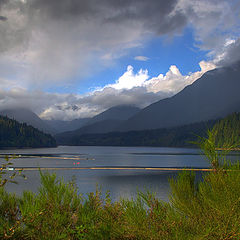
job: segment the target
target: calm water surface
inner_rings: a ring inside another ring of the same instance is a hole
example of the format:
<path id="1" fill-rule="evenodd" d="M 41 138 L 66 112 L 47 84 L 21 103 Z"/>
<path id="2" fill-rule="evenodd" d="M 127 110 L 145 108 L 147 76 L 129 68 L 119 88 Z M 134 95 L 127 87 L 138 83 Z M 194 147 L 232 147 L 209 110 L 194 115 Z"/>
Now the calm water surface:
<path id="1" fill-rule="evenodd" d="M 14 159 L 14 167 L 54 167 L 58 168 L 65 167 L 100 167 L 104 166 L 139 167 L 185 167 L 206 168 L 210 166 L 197 149 L 136 147 L 96 147 L 74 146 L 60 146 L 56 148 L 29 149 L 1 150 L 0 154 L 12 154 L 21 155 L 21 157 Z M 163 200 L 168 200 L 169 192 L 169 188 L 168 179 L 176 176 L 177 172 L 171 171 L 141 170 L 130 169 L 132 170 L 52 170 L 49 172 L 55 172 L 57 176 L 62 177 L 67 181 L 71 180 L 73 176 L 76 180 L 78 191 L 84 194 L 95 190 L 97 185 L 102 188 L 103 193 L 109 190 L 113 201 L 122 197 L 127 198 L 135 197 L 138 190 L 143 191 L 148 190 L 156 192 L 157 196 Z M 26 169 L 23 173 L 27 176 L 27 180 L 19 178 L 17 180 L 19 184 L 8 184 L 7 189 L 20 195 L 24 190 L 31 190 L 37 192 L 40 185 L 40 179 L 38 170 L 32 171 Z"/>

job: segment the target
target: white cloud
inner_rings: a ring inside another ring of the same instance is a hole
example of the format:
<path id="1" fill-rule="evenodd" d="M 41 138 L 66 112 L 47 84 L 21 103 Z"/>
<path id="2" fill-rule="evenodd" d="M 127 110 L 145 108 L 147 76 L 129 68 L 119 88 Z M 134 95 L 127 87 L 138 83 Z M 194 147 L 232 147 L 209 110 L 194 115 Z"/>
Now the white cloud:
<path id="1" fill-rule="evenodd" d="M 31 109 L 45 119 L 56 119 L 67 120 L 86 117 L 91 117 L 113 106 L 126 104 L 135 105 L 141 107 L 145 107 L 150 104 L 164 98 L 172 96 L 181 90 L 186 86 L 192 83 L 197 79 L 202 76 L 203 73 L 214 68 L 214 64 L 210 62 L 205 62 L 203 61 L 199 63 L 201 70 L 196 72 L 183 75 L 176 66 L 172 65 L 166 74 L 159 74 L 159 76 L 150 78 L 147 70 L 140 69 L 136 74 L 132 66 L 128 66 L 126 72 L 116 80 L 115 84 L 107 85 L 103 88 L 90 92 L 84 95 L 72 94 L 46 93 L 42 91 L 31 91 L 21 88 L 13 88 L 9 90 L 2 89 L 0 92 L 0 109 L 20 107 L 25 107 Z"/>
<path id="2" fill-rule="evenodd" d="M 203 61 L 199 63 L 201 70 L 196 72 L 183 75 L 176 66 L 170 66 L 169 70 L 165 75 L 161 74 L 157 77 L 150 78 L 147 70 L 140 69 L 136 74 L 132 66 L 128 66 L 126 71 L 114 84 L 105 86 L 105 87 L 89 93 L 84 96 L 73 96 L 68 100 L 64 97 L 65 101 L 62 101 L 62 103 L 51 106 L 41 113 L 41 117 L 49 119 L 53 118 L 62 119 L 72 119 L 82 117 L 88 117 L 93 116 L 113 106 L 125 104 L 135 105 L 141 107 L 145 107 L 150 104 L 164 98 L 172 96 L 181 90 L 186 86 L 192 83 L 200 77 L 207 71 L 216 68 L 213 63 Z"/>
<path id="3" fill-rule="evenodd" d="M 145 82 L 145 84 L 148 90 L 149 91 L 157 93 L 159 91 L 171 94 L 175 94 L 180 91 L 186 86 L 191 84 L 196 80 L 202 76 L 205 72 L 213 69 L 216 67 L 214 63 L 202 61 L 199 64 L 201 70 L 193 73 L 190 73 L 186 75 L 182 75 L 179 70 L 175 65 L 172 65 L 169 69 L 169 70 L 165 75 L 161 74 L 157 77 L 155 77 Z"/>
<path id="4" fill-rule="evenodd" d="M 224 45 L 226 40 L 231 36 L 239 36 L 239 11 L 240 5 L 233 1 L 219 0 L 190 0 L 179 0 L 176 6 L 176 10 L 181 11 L 188 16 L 188 20 L 189 24 L 193 27 L 195 33 L 195 37 L 198 42 L 198 46 L 203 49 L 212 51 L 216 51 Z"/>
<path id="5" fill-rule="evenodd" d="M 148 74 L 148 70 L 141 69 L 135 74 L 133 67 L 129 65 L 126 72 L 113 84 L 110 84 L 99 90 L 102 91 L 107 88 L 111 88 L 119 90 L 136 88 L 137 87 L 146 87 L 147 91 L 156 93 L 158 92 L 162 92 L 175 94 L 181 90 L 186 86 L 193 83 L 196 80 L 202 76 L 205 72 L 216 68 L 216 65 L 212 62 L 201 61 L 199 64 L 201 70 L 193 73 L 190 73 L 186 75 L 182 75 L 177 66 L 173 65 L 171 66 L 166 74 L 160 74 L 159 76 L 151 78 Z"/>
<path id="6" fill-rule="evenodd" d="M 150 59 L 148 57 L 144 56 L 138 56 L 134 57 L 134 60 L 141 61 L 147 61 Z"/>
<path id="7" fill-rule="evenodd" d="M 130 89 L 134 87 L 138 87 L 143 85 L 145 81 L 149 78 L 147 70 L 143 70 L 141 69 L 135 74 L 133 70 L 133 67 L 129 65 L 127 68 L 127 70 L 114 84 L 110 84 L 105 87 L 110 87 L 116 89 Z"/>
<path id="8" fill-rule="evenodd" d="M 76 108 L 77 105 L 72 105 L 71 106 L 69 102 L 64 102 L 57 105 L 56 104 L 45 109 L 39 116 L 45 119 L 52 119 L 65 120 L 69 120 L 81 118 L 85 118 L 92 117 L 97 114 L 101 112 L 102 111 L 97 108 L 96 108 L 93 106 L 90 107 L 86 104 L 77 104 L 81 107 L 78 107 Z"/>

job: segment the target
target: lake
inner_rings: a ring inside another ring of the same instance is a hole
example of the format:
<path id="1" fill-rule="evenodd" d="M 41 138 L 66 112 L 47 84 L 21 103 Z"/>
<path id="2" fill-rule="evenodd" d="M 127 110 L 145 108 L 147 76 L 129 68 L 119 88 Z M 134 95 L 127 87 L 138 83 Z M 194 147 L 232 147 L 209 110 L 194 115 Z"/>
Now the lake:
<path id="1" fill-rule="evenodd" d="M 198 149 L 177 148 L 139 147 L 114 147 L 68 146 L 60 146 L 56 148 L 28 149 L 2 150 L 0 152 L 2 159 L 4 154 L 12 154 L 21 155 L 21 157 L 14 159 L 14 167 L 35 167 L 35 170 L 24 170 L 24 173 L 27 177 L 27 181 L 21 178 L 17 178 L 18 184 L 7 184 L 8 191 L 14 192 L 20 194 L 25 190 L 30 190 L 37 192 L 40 182 L 38 167 L 57 168 L 56 170 L 51 170 L 48 172 L 55 172 L 58 177 L 63 177 L 65 181 L 70 181 L 74 176 L 79 192 L 85 195 L 90 192 L 95 191 L 97 185 L 101 188 L 103 193 L 110 190 L 110 195 L 113 200 L 124 198 L 131 198 L 136 196 L 137 191 L 144 191 L 149 190 L 156 193 L 157 197 L 168 202 L 169 190 L 168 179 L 177 175 L 176 171 L 145 170 L 143 169 L 138 170 L 134 169 L 123 170 L 117 169 L 100 169 L 102 170 L 84 169 L 77 170 L 73 168 L 86 167 L 127 167 L 131 168 L 138 167 L 169 167 L 180 168 L 184 167 L 205 168 L 209 167 L 208 163 L 200 153 Z"/>

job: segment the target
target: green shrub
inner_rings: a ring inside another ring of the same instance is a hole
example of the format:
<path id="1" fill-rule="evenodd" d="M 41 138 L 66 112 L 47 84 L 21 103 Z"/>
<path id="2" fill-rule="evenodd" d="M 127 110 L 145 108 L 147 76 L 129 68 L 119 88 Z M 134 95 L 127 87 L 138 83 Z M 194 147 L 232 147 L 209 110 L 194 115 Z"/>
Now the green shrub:
<path id="1" fill-rule="evenodd" d="M 20 198 L 5 191 L 3 183 L 0 188 L 0 239 L 67 239 L 82 239 L 86 240 L 105 239 L 119 240 L 124 239 L 153 240 L 180 239 L 184 240 L 201 239 L 240 239 L 240 162 L 233 164 L 227 160 L 221 165 L 222 156 L 227 157 L 214 146 L 211 136 L 207 139 L 203 139 L 202 143 L 210 160 L 214 159 L 217 164 L 212 164 L 213 171 L 202 174 L 202 179 L 197 181 L 195 172 L 183 171 L 177 177 L 170 180 L 171 194 L 169 203 L 161 201 L 151 193 L 139 193 L 135 199 L 112 202 L 108 192 L 104 197 L 98 187 L 95 193 L 91 193 L 85 198 L 78 194 L 74 182 L 64 183 L 63 179 L 57 179 L 56 174 L 41 173 L 41 186 L 38 193 L 24 192 Z"/>
<path id="2" fill-rule="evenodd" d="M 95 193 L 91 193 L 84 199 L 78 195 L 73 183 L 66 183 L 57 179 L 55 174 L 41 173 L 42 184 L 38 194 L 26 192 L 19 198 L 12 194 L 6 192 L 2 186 L 0 190 L 0 239 L 240 239 L 240 173 L 234 166 L 232 170 L 223 170 L 215 172 L 210 172 L 204 175 L 202 181 L 197 182 L 194 172 L 181 172 L 176 179 L 170 179 L 171 191 L 170 203 L 162 202 L 151 193 L 139 193 L 135 200 L 121 200 L 113 203 L 108 196 L 102 196 L 98 189 Z"/>

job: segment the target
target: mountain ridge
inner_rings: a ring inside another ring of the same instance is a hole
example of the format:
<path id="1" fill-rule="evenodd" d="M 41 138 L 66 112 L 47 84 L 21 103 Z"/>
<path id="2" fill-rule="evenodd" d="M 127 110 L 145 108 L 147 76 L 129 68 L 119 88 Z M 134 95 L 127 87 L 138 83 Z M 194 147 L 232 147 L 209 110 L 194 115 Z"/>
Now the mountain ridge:
<path id="1" fill-rule="evenodd" d="M 238 61 L 235 65 L 216 69 L 209 71 L 206 73 L 192 84 L 187 86 L 181 91 L 172 97 L 161 100 L 150 105 L 143 109 L 125 122 L 116 130 L 121 131 L 140 130 L 173 127 L 179 126 L 196 122 L 219 118 L 236 111 L 240 111 L 240 95 L 238 89 L 240 89 L 240 64 Z"/>
<path id="2" fill-rule="evenodd" d="M 16 120 L 21 123 L 25 123 L 32 126 L 37 129 L 46 133 L 53 134 L 57 133 L 56 132 L 55 130 L 48 125 L 40 118 L 33 112 L 31 110 L 24 108 L 8 108 L 10 109 L 5 109 L 0 111 L 0 115 L 3 116 L 7 116 L 8 118 Z"/>
<path id="3" fill-rule="evenodd" d="M 88 125 L 101 121 L 106 120 L 127 120 L 141 110 L 140 109 L 140 108 L 130 105 L 119 105 L 110 108 L 91 118 L 87 124 Z"/>
<path id="4" fill-rule="evenodd" d="M 43 121 L 55 130 L 57 134 L 62 132 L 73 131 L 82 127 L 91 119 L 89 118 L 78 118 L 80 119 L 68 120 L 70 121 L 56 120 L 43 120 Z"/>

